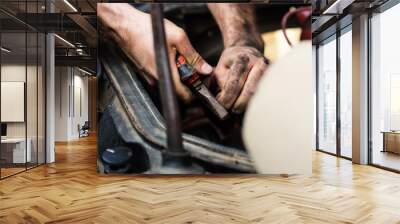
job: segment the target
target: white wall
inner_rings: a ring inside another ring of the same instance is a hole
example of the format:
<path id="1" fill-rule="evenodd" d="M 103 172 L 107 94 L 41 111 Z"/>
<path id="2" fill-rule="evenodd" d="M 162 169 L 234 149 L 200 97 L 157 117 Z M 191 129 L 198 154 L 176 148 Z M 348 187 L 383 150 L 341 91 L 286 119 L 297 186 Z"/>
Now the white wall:
<path id="1" fill-rule="evenodd" d="M 56 75 L 55 108 L 55 141 L 69 141 L 78 138 L 78 124 L 83 125 L 88 119 L 88 78 L 81 72 L 78 69 L 70 67 L 56 67 Z"/>
<path id="2" fill-rule="evenodd" d="M 1 108 L 4 108 L 4 110 L 1 110 L 1 122 L 25 122 L 24 116 L 25 100 L 25 82 L 7 82 L 1 81 Z M 33 107 L 36 108 L 36 105 Z"/>
<path id="3" fill-rule="evenodd" d="M 68 141 L 68 130 L 69 126 L 68 124 L 69 110 L 69 97 L 68 95 L 69 91 L 70 75 L 69 68 L 65 67 L 56 67 L 55 70 L 55 141 Z"/>
<path id="4" fill-rule="evenodd" d="M 30 139 L 32 154 L 32 161 L 35 162 L 37 157 L 40 163 L 44 162 L 45 139 L 44 138 L 45 132 L 44 128 L 45 124 L 44 111 L 44 84 L 43 80 L 44 76 L 41 65 L 38 67 L 30 65 L 26 66 L 23 64 L 14 63 L 12 64 L 3 64 L 1 67 L 1 82 L 22 82 L 26 83 L 26 105 L 22 109 L 24 114 L 26 112 L 27 117 L 26 121 L 20 122 L 7 122 L 7 137 L 12 138 L 25 138 L 26 135 L 28 139 Z M 0 110 L 10 110 L 10 108 L 3 108 Z M 36 153 L 39 153 L 38 158 Z M 2 97 L 8 97 L 3 95 Z"/>
<path id="5" fill-rule="evenodd" d="M 71 134 L 73 138 L 77 138 L 79 133 L 78 132 L 78 124 L 82 126 L 86 120 L 87 122 L 88 120 L 88 78 L 86 77 L 80 76 L 83 74 L 78 71 L 78 75 L 76 74 L 77 70 L 75 70 L 74 81 L 73 85 L 74 87 L 74 93 L 73 91 L 74 96 L 72 96 L 74 100 L 73 104 L 74 106 L 72 109 L 73 114 L 72 112 L 73 117 L 72 122 L 72 127 Z"/>
<path id="6" fill-rule="evenodd" d="M 1 81 L 18 81 L 25 82 L 25 76 L 26 72 L 25 69 L 25 64 L 23 65 L 13 64 L 10 64 L 6 65 L 2 65 L 1 68 Z M 10 137 L 25 137 L 25 123 L 23 122 L 17 122 L 15 123 L 7 123 L 7 136 Z M 2 108 L 0 109 L 4 110 L 7 108 Z"/>
<path id="7" fill-rule="evenodd" d="M 16 64 L 5 64 L 1 66 L 1 81 L 8 82 L 6 81 L 11 81 L 26 82 L 25 78 L 26 74 L 26 68 L 24 63 L 24 65 Z M 7 136 L 10 137 L 25 137 L 25 122 L 8 122 L 7 125 Z M 36 67 L 32 66 L 28 66 L 27 68 L 28 74 L 30 74 L 34 71 L 35 75 L 36 73 Z M 35 91 L 31 93 L 29 91 L 27 94 L 28 98 L 31 97 L 36 97 L 36 88 Z M 28 122 L 34 120 L 33 117 L 30 117 L 31 114 L 28 114 Z M 1 110 L 5 110 L 8 108 L 1 108 Z M 28 125 L 29 128 L 33 125 Z M 31 100 L 27 99 L 29 102 L 33 100 Z M 34 116 L 35 116 L 36 119 L 36 113 Z"/>

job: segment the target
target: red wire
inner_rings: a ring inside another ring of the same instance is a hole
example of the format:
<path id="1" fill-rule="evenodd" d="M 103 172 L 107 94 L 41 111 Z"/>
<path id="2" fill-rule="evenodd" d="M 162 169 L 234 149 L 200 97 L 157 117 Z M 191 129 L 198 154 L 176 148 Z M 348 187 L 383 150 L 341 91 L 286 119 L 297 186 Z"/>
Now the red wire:
<path id="1" fill-rule="evenodd" d="M 281 21 L 281 27 L 285 38 L 289 45 L 292 46 L 292 44 L 287 35 L 286 30 L 287 20 L 294 14 L 299 12 L 311 10 L 310 9 L 309 7 L 299 7 L 301 8 L 296 8 L 298 9 L 288 11 L 283 17 Z"/>

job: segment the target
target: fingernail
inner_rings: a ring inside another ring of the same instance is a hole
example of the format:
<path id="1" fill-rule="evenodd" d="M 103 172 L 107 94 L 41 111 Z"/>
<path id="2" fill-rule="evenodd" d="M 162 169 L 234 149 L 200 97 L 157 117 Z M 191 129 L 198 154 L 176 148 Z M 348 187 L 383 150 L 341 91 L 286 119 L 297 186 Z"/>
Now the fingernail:
<path id="1" fill-rule="evenodd" d="M 203 72 L 207 74 L 211 73 L 213 69 L 209 64 L 205 63 L 201 66 L 202 73 Z"/>

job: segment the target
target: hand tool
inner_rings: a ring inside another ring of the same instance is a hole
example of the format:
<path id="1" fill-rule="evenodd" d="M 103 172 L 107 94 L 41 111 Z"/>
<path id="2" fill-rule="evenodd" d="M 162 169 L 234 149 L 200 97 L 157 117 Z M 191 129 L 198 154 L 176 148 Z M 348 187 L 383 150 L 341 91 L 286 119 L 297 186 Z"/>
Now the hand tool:
<path id="1" fill-rule="evenodd" d="M 183 55 L 177 54 L 176 59 L 176 64 L 180 75 L 181 81 L 191 89 L 208 107 L 219 119 L 223 120 L 228 117 L 228 113 L 226 109 L 219 103 L 211 93 L 208 88 L 204 85 L 200 78 L 200 75 L 195 71 L 190 63 L 188 63 Z"/>

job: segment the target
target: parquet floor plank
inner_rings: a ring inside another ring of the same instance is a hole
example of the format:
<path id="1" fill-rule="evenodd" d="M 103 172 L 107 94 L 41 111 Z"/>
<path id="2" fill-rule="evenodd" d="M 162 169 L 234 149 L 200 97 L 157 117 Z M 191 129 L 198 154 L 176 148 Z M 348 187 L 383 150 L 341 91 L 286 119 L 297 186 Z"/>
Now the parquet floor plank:
<path id="1" fill-rule="evenodd" d="M 96 138 L 91 137 L 72 142 L 56 144 L 56 163 L 40 167 L 0 181 L 0 223 L 145 223 L 200 223 L 346 223 L 400 223 L 400 175 L 368 166 L 355 165 L 348 161 L 317 152 L 313 156 L 313 177 L 291 176 L 229 175 L 225 176 L 185 176 L 101 175 L 96 172 Z"/>

